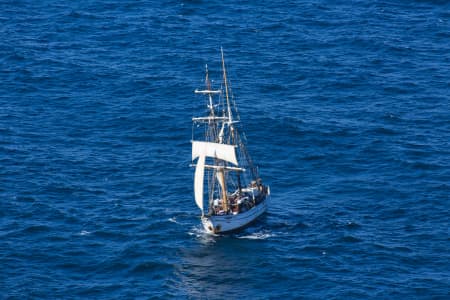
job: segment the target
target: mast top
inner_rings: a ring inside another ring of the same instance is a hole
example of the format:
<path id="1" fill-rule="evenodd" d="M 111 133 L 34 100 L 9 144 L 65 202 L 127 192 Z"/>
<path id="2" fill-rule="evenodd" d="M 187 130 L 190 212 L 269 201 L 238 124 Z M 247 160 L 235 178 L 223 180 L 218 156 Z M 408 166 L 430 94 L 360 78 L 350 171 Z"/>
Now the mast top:
<path id="1" fill-rule="evenodd" d="M 222 63 L 223 81 L 224 87 L 220 89 L 212 89 L 211 85 L 211 81 L 209 79 L 209 72 L 207 63 L 205 66 L 205 89 L 195 89 L 193 93 L 204 95 L 208 97 L 208 107 L 210 111 L 210 115 L 206 117 L 196 117 L 192 118 L 192 121 L 197 122 L 221 122 L 225 125 L 228 125 L 233 132 L 234 129 L 232 124 L 239 123 L 239 120 L 234 120 L 231 105 L 230 97 L 232 97 L 230 94 L 230 89 L 228 86 L 228 82 L 223 49 L 221 46 L 221 57 Z M 226 103 L 223 111 L 223 115 L 221 116 L 216 115 L 215 107 L 218 106 L 213 104 L 213 95 L 222 95 L 224 94 Z M 219 136 L 223 138 L 224 127 L 222 125 Z M 223 139 L 219 139 L 220 142 Z M 225 93 L 222 91 L 225 90 Z"/>
<path id="2" fill-rule="evenodd" d="M 231 109 L 229 97 L 228 87 L 228 83 L 225 65 L 224 58 L 223 48 L 221 46 L 221 55 L 222 61 L 223 77 L 225 86 L 225 90 L 227 106 L 228 120 L 229 124 L 233 124 Z"/>

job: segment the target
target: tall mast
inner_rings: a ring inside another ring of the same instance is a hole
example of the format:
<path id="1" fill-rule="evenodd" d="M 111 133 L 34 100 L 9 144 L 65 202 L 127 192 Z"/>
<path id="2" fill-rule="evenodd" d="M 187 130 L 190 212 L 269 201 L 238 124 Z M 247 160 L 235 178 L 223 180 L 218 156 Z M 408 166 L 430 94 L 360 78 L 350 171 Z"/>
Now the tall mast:
<path id="1" fill-rule="evenodd" d="M 230 105 L 228 87 L 225 64 L 224 59 L 223 48 L 221 47 L 222 68 L 223 70 L 223 78 L 225 86 L 225 90 L 227 106 L 228 120 L 228 125 L 231 126 L 232 122 L 231 108 Z M 219 175 L 221 178 L 224 185 L 222 188 L 223 210 L 224 209 L 227 213 L 228 209 L 227 186 L 226 184 L 225 175 L 224 169 L 220 169 L 222 170 L 219 170 Z M 222 126 L 221 134 L 223 134 L 222 132 L 223 128 Z"/>
<path id="2" fill-rule="evenodd" d="M 222 46 L 221 49 L 222 63 L 223 73 L 223 77 L 225 86 L 226 98 L 227 103 L 228 121 L 230 125 L 232 122 L 231 106 L 230 105 L 228 89 L 228 84 L 227 80 L 225 64 L 224 60 L 224 56 Z"/>

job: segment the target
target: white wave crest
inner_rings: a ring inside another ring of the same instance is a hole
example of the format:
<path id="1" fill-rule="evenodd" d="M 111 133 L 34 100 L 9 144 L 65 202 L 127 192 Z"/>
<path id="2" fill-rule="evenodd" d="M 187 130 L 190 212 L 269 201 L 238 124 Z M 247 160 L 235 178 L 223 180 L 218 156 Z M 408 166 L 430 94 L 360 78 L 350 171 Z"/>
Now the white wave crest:
<path id="1" fill-rule="evenodd" d="M 171 217 L 173 218 L 169 218 L 168 221 L 173 223 L 180 224 L 176 219 L 176 217 Z"/>
<path id="2" fill-rule="evenodd" d="M 262 232 L 257 232 L 249 235 L 239 236 L 237 237 L 240 239 L 246 239 L 259 240 L 263 240 L 276 236 L 276 235 L 272 233 Z"/>

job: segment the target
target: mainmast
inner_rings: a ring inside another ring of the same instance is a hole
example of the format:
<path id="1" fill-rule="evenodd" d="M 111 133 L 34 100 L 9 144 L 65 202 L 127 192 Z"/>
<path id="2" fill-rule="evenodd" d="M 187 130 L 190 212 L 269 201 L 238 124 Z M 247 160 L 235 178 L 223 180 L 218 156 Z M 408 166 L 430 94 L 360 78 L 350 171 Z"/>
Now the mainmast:
<path id="1" fill-rule="evenodd" d="M 226 100 L 227 104 L 228 120 L 229 125 L 233 124 L 232 123 L 232 118 L 230 102 L 229 98 L 228 85 L 228 80 L 227 80 L 225 64 L 224 59 L 223 49 L 221 48 L 222 65 L 223 71 L 223 78 L 225 86 Z"/>
<path id="2" fill-rule="evenodd" d="M 223 70 L 223 78 L 225 87 L 225 91 L 227 107 L 227 114 L 228 120 L 227 124 L 229 128 L 232 135 L 234 135 L 232 124 L 232 118 L 230 102 L 229 95 L 228 87 L 228 83 L 225 64 L 224 59 L 223 48 L 221 47 L 222 68 Z M 223 182 L 222 191 L 223 207 L 224 211 L 228 212 L 228 205 L 227 188 L 224 169 L 220 169 L 218 175 L 220 178 L 221 182 Z M 224 127 L 222 127 L 221 131 L 221 135 L 223 135 L 223 131 Z M 219 141 L 222 142 L 224 141 Z"/>
<path id="3" fill-rule="evenodd" d="M 233 122 L 231 108 L 230 102 L 229 95 L 228 83 L 224 58 L 223 48 L 221 47 L 222 68 L 223 70 L 223 77 L 225 88 L 226 99 L 227 105 L 228 120 L 228 124 L 231 136 L 231 142 L 236 145 L 237 143 L 235 133 L 235 129 L 233 125 Z M 240 193 L 241 191 L 241 181 L 240 174 L 241 173 L 237 172 L 238 189 Z"/>

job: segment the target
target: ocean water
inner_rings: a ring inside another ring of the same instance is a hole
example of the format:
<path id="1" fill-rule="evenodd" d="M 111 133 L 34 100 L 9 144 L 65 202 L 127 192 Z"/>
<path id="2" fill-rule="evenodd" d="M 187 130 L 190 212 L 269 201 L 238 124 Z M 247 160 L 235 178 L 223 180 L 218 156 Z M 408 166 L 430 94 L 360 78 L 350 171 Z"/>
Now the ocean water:
<path id="1" fill-rule="evenodd" d="M 52 1 L 0 1 L 0 299 L 442 299 L 450 298 L 450 109 L 450 6 L 448 1 L 213 1 Z M 258 163 L 264 181 L 271 186 L 272 198 L 268 213 L 252 226 L 236 234 L 217 237 L 207 236 L 201 229 L 198 210 L 193 199 L 193 171 L 190 167 L 191 117 L 202 114 L 203 99 L 193 94 L 194 88 L 202 88 L 206 62 L 217 85 L 220 81 L 220 47 L 224 48 L 230 78 L 253 159 Z"/>

